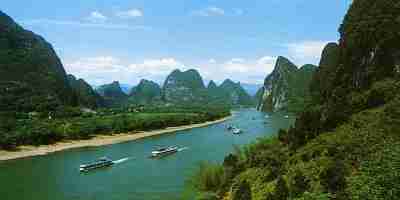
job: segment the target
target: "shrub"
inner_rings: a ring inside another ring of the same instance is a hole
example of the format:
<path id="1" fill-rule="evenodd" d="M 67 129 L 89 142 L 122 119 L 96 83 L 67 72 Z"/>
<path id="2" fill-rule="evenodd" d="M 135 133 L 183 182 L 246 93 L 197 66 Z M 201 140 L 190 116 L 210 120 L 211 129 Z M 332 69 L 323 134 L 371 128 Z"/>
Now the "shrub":
<path id="1" fill-rule="evenodd" d="M 251 191 L 250 184 L 245 180 L 238 180 L 234 182 L 231 189 L 231 200 L 251 200 Z"/>
<path id="2" fill-rule="evenodd" d="M 190 182 L 195 189 L 199 191 L 209 191 L 216 192 L 220 189 L 221 189 L 225 182 L 226 178 L 223 167 L 219 165 L 206 162 L 199 163 L 199 167 L 192 178 L 191 178 Z"/>
<path id="3" fill-rule="evenodd" d="M 381 151 L 376 153 L 369 159 L 361 163 L 360 171 L 355 176 L 348 178 L 349 186 L 347 192 L 351 195 L 351 199 L 358 200 L 374 200 L 378 199 L 393 200 L 397 200 L 400 196 L 400 143 L 395 143 L 397 144 L 388 145 Z"/>

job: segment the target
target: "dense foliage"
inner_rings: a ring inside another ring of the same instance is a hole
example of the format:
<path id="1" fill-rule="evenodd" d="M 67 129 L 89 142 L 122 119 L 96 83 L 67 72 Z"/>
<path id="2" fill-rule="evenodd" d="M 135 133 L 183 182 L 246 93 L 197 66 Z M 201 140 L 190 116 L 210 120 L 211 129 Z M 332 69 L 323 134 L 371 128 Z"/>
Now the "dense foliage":
<path id="1" fill-rule="evenodd" d="M 72 90 L 69 86 L 64 68 L 51 45 L 40 36 L 24 29 L 13 21 L 10 17 L 0 11 L 0 110 L 34 111 L 34 110 L 51 108 L 55 105 L 76 105 L 76 100 Z"/>
<path id="2" fill-rule="evenodd" d="M 0 125 L 0 148 L 6 149 L 10 149 L 27 144 L 34 145 L 49 144 L 66 139 L 88 139 L 98 134 L 113 134 L 160 129 L 173 126 L 187 125 L 197 123 L 215 120 L 230 115 L 229 111 L 224 109 L 215 109 L 212 111 L 204 111 L 204 108 L 170 108 L 164 110 L 151 108 L 138 113 L 137 109 L 122 108 L 118 109 L 103 109 L 95 113 L 82 112 L 79 108 L 73 108 L 61 107 L 49 116 L 48 113 L 21 113 L 17 115 L 12 112 L 6 112 L 0 113 L 0 119 L 2 123 Z"/>
<path id="3" fill-rule="evenodd" d="M 140 81 L 140 82 L 136 87 L 132 88 L 132 89 L 129 95 L 129 103 L 145 105 L 146 104 L 160 104 L 161 102 L 161 98 L 162 94 L 161 87 L 156 83 L 152 81 L 144 80 L 144 79 Z"/>
<path id="4" fill-rule="evenodd" d="M 99 86 L 96 90 L 103 98 L 106 105 L 106 106 L 111 107 L 118 107 L 126 104 L 128 99 L 128 95 L 123 92 L 118 81 L 114 81 L 113 83 Z"/>
<path id="5" fill-rule="evenodd" d="M 223 164 L 214 166 L 214 168 L 223 168 L 224 180 L 220 183 L 218 176 L 205 170 L 199 171 L 197 177 L 213 177 L 206 180 L 219 180 L 208 185 L 218 185 L 210 189 L 197 188 L 199 194 L 212 192 L 218 199 L 236 199 L 237 189 L 241 188 L 246 194 L 246 182 L 250 185 L 251 199 L 262 200 L 277 200 L 281 199 L 306 200 L 312 199 L 319 200 L 338 199 L 342 200 L 359 199 L 400 199 L 399 177 L 400 165 L 399 155 L 400 127 L 400 51 L 400 31 L 400 3 L 392 0 L 354 0 L 352 5 L 343 22 L 340 29 L 341 36 L 339 44 L 329 43 L 323 52 L 319 69 L 314 76 L 310 86 L 311 96 L 310 105 L 299 115 L 294 126 L 288 130 L 281 130 L 275 138 L 265 138 L 243 148 L 239 151 L 226 157 Z M 201 185 L 202 179 L 193 179 L 194 185 Z"/>
<path id="6" fill-rule="evenodd" d="M 77 98 L 77 101 L 79 105 L 90 108 L 94 109 L 97 108 L 104 106 L 104 99 L 95 91 L 93 89 L 87 82 L 82 79 L 77 79 L 72 75 L 68 75 L 68 79 L 69 83 L 73 90 Z"/>
<path id="7" fill-rule="evenodd" d="M 254 106 L 256 101 L 247 93 L 239 83 L 235 83 L 227 78 L 220 86 L 217 86 L 214 81 L 210 81 L 209 85 L 205 88 L 201 75 L 195 70 L 190 70 L 182 72 L 179 70 L 175 70 L 167 77 L 162 90 L 163 101 L 168 104 L 179 105 L 191 105 L 228 106 Z"/>

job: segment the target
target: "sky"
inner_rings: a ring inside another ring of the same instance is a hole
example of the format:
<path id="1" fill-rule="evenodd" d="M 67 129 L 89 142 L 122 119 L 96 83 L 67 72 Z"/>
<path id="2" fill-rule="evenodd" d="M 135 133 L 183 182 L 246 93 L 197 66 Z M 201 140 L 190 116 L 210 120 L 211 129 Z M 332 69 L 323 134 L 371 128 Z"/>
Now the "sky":
<path id="1" fill-rule="evenodd" d="M 352 0 L 329 1 L 313 0 L 159 0 L 70 0 L 66 1 L 44 0 L 3 0 L 0 10 L 9 15 L 25 28 L 41 35 L 52 44 L 62 61 L 67 72 L 85 80 L 93 85 L 99 85 L 115 81 L 135 85 L 143 78 L 162 83 L 170 72 L 175 69 L 198 69 L 205 80 L 214 80 L 219 83 L 227 78 L 245 83 L 260 84 L 273 69 L 277 56 L 285 56 L 299 66 L 306 64 L 318 64 L 325 43 L 338 41 L 338 28 Z"/>

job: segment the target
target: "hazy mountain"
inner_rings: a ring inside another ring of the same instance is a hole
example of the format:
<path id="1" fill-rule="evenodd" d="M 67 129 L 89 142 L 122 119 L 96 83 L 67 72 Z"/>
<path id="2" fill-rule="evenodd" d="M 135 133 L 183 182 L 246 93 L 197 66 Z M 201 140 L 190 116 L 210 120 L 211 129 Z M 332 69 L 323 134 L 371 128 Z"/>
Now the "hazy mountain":
<path id="1" fill-rule="evenodd" d="M 252 105 L 254 104 L 254 100 L 252 98 L 241 85 L 238 81 L 238 83 L 236 83 L 229 79 L 226 79 L 219 87 L 219 88 L 226 96 L 225 98 L 229 99 L 229 102 L 233 105 Z"/>
<path id="2" fill-rule="evenodd" d="M 118 81 L 114 81 L 114 82 L 110 84 L 106 84 L 98 87 L 96 90 L 104 99 L 107 105 L 120 105 L 126 103 L 126 101 L 128 97 L 128 95 L 123 92 Z"/>
<path id="3" fill-rule="evenodd" d="M 257 84 L 245 83 L 241 83 L 241 85 L 243 88 L 244 89 L 245 89 L 248 94 L 252 96 L 255 96 L 258 90 L 263 87 L 263 84 Z"/>
<path id="4" fill-rule="evenodd" d="M 150 104 L 158 102 L 160 103 L 161 102 L 161 98 L 162 92 L 161 88 L 157 83 L 148 80 L 142 79 L 138 85 L 132 88 L 132 89 L 129 95 L 129 101 L 130 103 L 139 104 Z"/>
<path id="5" fill-rule="evenodd" d="M 104 99 L 86 82 L 82 79 L 76 79 L 76 77 L 72 75 L 68 75 L 68 80 L 70 85 L 74 91 L 76 95 L 78 104 L 85 107 L 92 108 L 96 108 L 100 107 L 104 105 Z"/>
<path id="6" fill-rule="evenodd" d="M 177 104 L 191 104 L 201 102 L 206 99 L 207 91 L 204 85 L 203 80 L 200 74 L 195 70 L 191 69 L 183 72 L 179 70 L 174 70 L 167 78 L 163 86 L 162 90 L 163 100 L 168 103 Z"/>

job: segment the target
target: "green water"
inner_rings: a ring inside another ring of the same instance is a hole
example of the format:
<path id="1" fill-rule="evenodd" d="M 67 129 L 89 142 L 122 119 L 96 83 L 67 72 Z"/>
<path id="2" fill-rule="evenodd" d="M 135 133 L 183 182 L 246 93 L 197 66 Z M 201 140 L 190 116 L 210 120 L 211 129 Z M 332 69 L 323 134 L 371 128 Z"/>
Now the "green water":
<path id="1" fill-rule="evenodd" d="M 234 145 L 242 145 L 255 141 L 257 137 L 272 135 L 280 128 L 286 128 L 293 122 L 293 118 L 286 119 L 283 114 L 271 114 L 267 120 L 264 114 L 251 109 L 235 110 L 233 118 L 225 122 L 207 127 L 177 132 L 176 134 L 169 134 L 118 144 L 93 148 L 83 148 L 54 153 L 50 155 L 0 162 L 0 199 L 5 200 L 117 200 L 165 200 L 180 199 L 186 178 L 191 175 L 199 162 L 204 160 L 216 162 L 221 162 L 226 154 L 233 151 Z M 98 170 L 83 174 L 78 171 L 78 165 L 93 160 L 106 155 L 114 160 L 129 158 L 109 168 Z M 154 146 L 177 145 L 188 148 L 173 155 L 157 160 L 147 158 Z M 233 124 L 244 130 L 244 134 L 235 136 L 224 129 L 226 124 Z"/>

